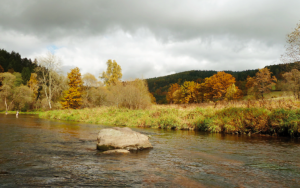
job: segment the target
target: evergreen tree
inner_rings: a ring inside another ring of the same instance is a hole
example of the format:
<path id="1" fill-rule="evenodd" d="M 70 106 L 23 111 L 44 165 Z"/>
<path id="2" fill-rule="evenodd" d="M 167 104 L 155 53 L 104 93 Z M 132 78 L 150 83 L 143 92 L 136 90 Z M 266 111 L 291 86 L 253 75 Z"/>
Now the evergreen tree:
<path id="1" fill-rule="evenodd" d="M 29 67 L 24 67 L 22 71 L 22 75 L 23 83 L 25 86 L 30 79 L 31 73 L 31 72 Z"/>

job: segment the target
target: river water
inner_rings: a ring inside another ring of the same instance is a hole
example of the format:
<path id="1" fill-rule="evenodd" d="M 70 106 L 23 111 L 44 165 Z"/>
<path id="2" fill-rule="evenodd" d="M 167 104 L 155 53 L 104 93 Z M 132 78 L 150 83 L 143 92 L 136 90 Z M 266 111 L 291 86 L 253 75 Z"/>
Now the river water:
<path id="1" fill-rule="evenodd" d="M 190 131 L 179 131 L 132 128 L 134 130 L 151 136 L 150 140 L 154 149 L 134 153 L 117 155 L 106 155 L 96 150 L 96 139 L 98 131 L 109 126 L 39 119 L 36 115 L 19 115 L 19 119 L 12 115 L 6 115 L 0 114 L 0 187 L 45 187 L 49 186 L 56 187 L 181 187 L 300 187 L 300 139 L 260 136 L 243 136 L 205 133 Z"/>

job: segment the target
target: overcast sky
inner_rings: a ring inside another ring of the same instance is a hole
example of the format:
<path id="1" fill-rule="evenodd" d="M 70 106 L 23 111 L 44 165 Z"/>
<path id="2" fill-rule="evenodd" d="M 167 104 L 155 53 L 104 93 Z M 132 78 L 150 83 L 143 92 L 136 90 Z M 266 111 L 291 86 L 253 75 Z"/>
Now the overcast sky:
<path id="1" fill-rule="evenodd" d="M 22 57 L 28 57 L 33 59 L 50 51 L 54 53 L 61 58 L 64 70 L 68 71 L 76 66 L 80 68 L 83 74 L 87 72 L 91 73 L 98 77 L 99 73 L 106 70 L 106 60 L 113 59 L 122 67 L 123 79 L 142 77 L 147 78 L 156 77 L 189 70 L 241 70 L 261 68 L 268 65 L 281 63 L 280 57 L 285 51 L 286 37 L 296 26 L 300 19 L 300 0 L 109 0 L 105 1 L 97 0 L 2 0 L 0 8 L 0 47 L 8 51 L 15 51 L 20 53 Z"/>

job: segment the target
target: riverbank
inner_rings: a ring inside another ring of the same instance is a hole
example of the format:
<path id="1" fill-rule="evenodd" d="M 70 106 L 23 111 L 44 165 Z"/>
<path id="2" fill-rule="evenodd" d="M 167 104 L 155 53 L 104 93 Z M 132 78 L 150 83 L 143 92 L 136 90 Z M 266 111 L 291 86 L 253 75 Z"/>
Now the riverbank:
<path id="1" fill-rule="evenodd" d="M 132 110 L 123 108 L 109 107 L 105 107 L 89 109 L 71 110 L 59 110 L 43 112 L 38 113 L 41 118 L 83 122 L 96 124 L 111 125 L 134 127 L 146 127 L 168 129 L 191 130 L 198 130 L 212 132 L 221 132 L 233 134 L 265 134 L 300 137 L 300 109 L 289 109 L 279 108 L 271 109 L 255 107 L 238 107 L 218 108 L 208 107 L 204 108 L 198 107 L 184 107 L 162 106 L 154 105 L 151 109 L 141 110 Z"/>
<path id="2" fill-rule="evenodd" d="M 42 112 L 40 111 L 35 111 L 25 112 L 19 111 L 19 114 L 38 114 Z M 16 111 L 9 111 L 6 113 L 11 114 L 15 114 L 18 112 Z M 5 111 L 0 111 L 0 114 L 4 114 L 7 112 Z"/>

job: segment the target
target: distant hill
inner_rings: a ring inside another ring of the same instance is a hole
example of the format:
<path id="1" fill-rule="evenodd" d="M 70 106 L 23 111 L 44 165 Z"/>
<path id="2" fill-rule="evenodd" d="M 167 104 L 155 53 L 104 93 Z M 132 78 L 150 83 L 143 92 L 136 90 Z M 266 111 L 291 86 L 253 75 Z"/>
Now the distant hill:
<path id="1" fill-rule="evenodd" d="M 166 94 L 171 84 L 177 83 L 180 85 L 187 81 L 194 81 L 199 83 L 203 82 L 205 78 L 209 77 L 217 73 L 219 71 L 209 70 L 190 70 L 192 71 L 187 71 L 174 74 L 165 76 L 146 79 L 148 83 L 149 91 L 153 94 L 156 99 L 157 103 L 164 104 L 162 103 L 167 103 L 166 98 Z M 258 68 L 253 70 L 235 71 L 223 71 L 232 75 L 236 78 L 237 83 L 236 84 L 241 90 L 245 89 L 246 80 L 248 76 L 253 77 L 258 72 Z M 282 73 L 289 71 L 294 68 L 300 69 L 299 62 L 295 62 L 297 63 L 281 64 L 266 66 L 273 74 L 271 75 L 275 75 L 278 80 L 282 79 Z"/>

